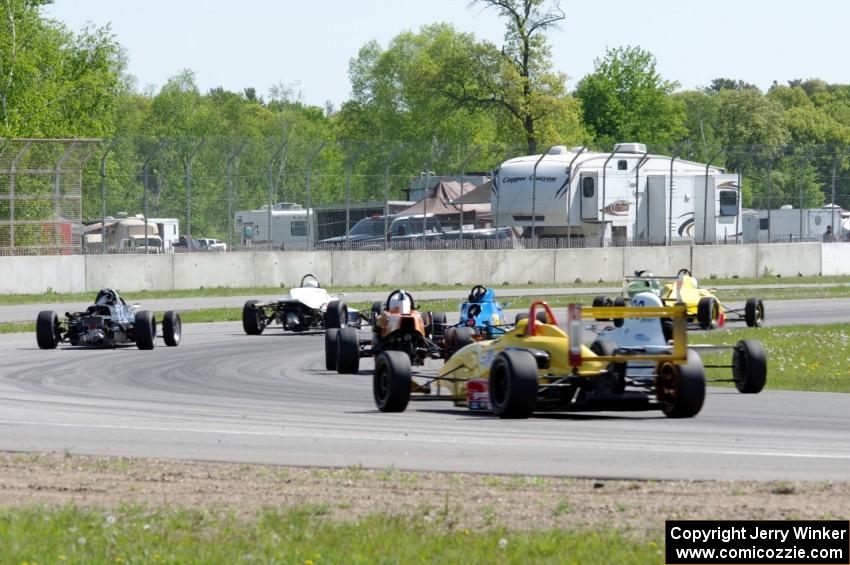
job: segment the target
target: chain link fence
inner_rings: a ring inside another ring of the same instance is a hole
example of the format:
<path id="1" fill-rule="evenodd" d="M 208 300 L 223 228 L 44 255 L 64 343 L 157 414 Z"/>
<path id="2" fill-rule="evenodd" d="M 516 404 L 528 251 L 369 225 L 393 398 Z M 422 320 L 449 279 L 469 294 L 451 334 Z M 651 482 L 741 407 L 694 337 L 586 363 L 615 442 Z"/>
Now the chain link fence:
<path id="1" fill-rule="evenodd" d="M 690 238 L 607 237 L 599 239 L 541 235 L 538 230 L 499 225 L 500 192 L 492 190 L 492 174 L 504 161 L 527 153 L 523 146 L 498 144 L 488 146 L 417 143 L 329 142 L 285 130 L 279 137 L 262 139 L 220 138 L 117 138 L 113 140 L 7 140 L 0 149 L 0 254 L 171 252 L 238 250 L 289 250 L 343 248 L 371 250 L 389 247 L 409 249 L 544 247 L 678 245 L 693 244 Z M 768 241 L 804 241 L 812 238 L 801 230 L 781 230 L 777 217 L 790 214 L 781 207 L 792 207 L 803 223 L 804 210 L 835 204 L 835 238 L 842 236 L 840 208 L 850 208 L 850 148 L 828 146 L 718 147 L 681 143 L 667 147 L 647 147 L 647 152 L 724 168 L 741 179 L 744 208 L 763 210 L 757 220 L 771 231 Z M 392 226 L 386 216 L 401 212 L 437 218 L 441 225 Z M 408 237 L 403 231 L 412 227 L 419 237 Z M 741 243 L 739 236 L 719 243 Z"/>
<path id="2" fill-rule="evenodd" d="M 75 140 L 16 139 L 0 141 L 0 254 L 72 254 L 81 252 L 83 183 L 82 172 L 85 164 L 99 144 L 98 140 Z"/>

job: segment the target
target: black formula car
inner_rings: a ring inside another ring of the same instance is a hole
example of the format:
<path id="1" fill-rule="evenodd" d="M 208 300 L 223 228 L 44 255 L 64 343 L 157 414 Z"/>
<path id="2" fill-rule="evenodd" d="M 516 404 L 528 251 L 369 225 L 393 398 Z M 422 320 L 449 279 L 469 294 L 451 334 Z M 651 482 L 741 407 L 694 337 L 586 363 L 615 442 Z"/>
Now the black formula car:
<path id="1" fill-rule="evenodd" d="M 77 347 L 79 345 L 109 347 L 124 344 L 135 343 L 139 349 L 145 350 L 154 349 L 157 331 L 155 316 L 150 311 L 138 310 L 138 305 L 128 306 L 115 289 L 103 289 L 98 292 L 94 304 L 88 307 L 85 311 L 65 314 L 65 319 L 61 321 L 56 311 L 41 311 L 38 315 L 36 323 L 36 335 L 39 349 L 54 349 L 61 341 Z M 167 346 L 177 346 L 181 338 L 181 322 L 179 314 L 174 311 L 166 311 L 162 323 L 162 337 Z"/>

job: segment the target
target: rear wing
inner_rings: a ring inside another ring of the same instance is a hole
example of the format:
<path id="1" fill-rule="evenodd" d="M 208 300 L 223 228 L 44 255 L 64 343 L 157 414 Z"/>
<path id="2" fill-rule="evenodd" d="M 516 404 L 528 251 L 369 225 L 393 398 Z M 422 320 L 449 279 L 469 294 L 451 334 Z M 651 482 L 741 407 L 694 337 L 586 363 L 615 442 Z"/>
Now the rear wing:
<path id="1" fill-rule="evenodd" d="M 673 345 L 670 353 L 649 354 L 639 353 L 625 355 L 595 356 L 592 361 L 617 362 L 645 360 L 650 361 L 666 361 L 678 365 L 687 363 L 687 327 L 686 322 L 687 310 L 684 304 L 656 307 L 632 307 L 622 306 L 600 307 L 585 307 L 575 304 L 570 304 L 567 311 L 568 315 L 567 325 L 569 342 L 568 363 L 572 367 L 580 367 L 587 359 L 583 359 L 581 346 L 583 326 L 582 321 L 586 319 L 607 318 L 613 319 L 626 318 L 667 318 L 672 320 L 673 329 L 672 336 Z"/>

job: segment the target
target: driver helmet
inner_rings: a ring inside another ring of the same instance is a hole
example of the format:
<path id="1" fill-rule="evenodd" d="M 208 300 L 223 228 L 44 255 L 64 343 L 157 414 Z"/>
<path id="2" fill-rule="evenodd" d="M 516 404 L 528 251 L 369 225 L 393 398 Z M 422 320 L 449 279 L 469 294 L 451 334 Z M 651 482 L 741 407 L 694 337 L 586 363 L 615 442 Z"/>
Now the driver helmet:
<path id="1" fill-rule="evenodd" d="M 391 312 L 397 312 L 403 314 L 410 314 L 412 309 L 412 304 L 409 297 L 405 291 L 401 290 L 392 296 L 388 305 Z"/>
<path id="2" fill-rule="evenodd" d="M 314 278 L 310 277 L 305 280 L 303 286 L 305 288 L 319 288 L 320 285 L 319 285 L 318 281 Z"/>
<path id="3" fill-rule="evenodd" d="M 98 292 L 96 299 L 96 304 L 114 304 L 116 299 L 115 292 L 111 289 L 103 289 Z"/>

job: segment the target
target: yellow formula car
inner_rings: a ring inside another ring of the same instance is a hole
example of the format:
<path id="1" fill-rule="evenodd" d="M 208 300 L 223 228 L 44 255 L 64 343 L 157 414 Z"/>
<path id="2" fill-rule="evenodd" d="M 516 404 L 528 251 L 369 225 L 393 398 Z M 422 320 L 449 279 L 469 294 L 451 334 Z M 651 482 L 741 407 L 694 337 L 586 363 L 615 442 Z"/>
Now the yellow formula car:
<path id="1" fill-rule="evenodd" d="M 683 305 L 651 308 L 613 307 L 602 309 L 570 307 L 569 335 L 560 328 L 550 307 L 544 301 L 532 303 L 528 318 L 520 320 L 515 328 L 492 340 L 473 342 L 453 354 L 435 375 L 412 375 L 408 357 L 400 351 L 386 351 L 377 356 L 373 378 L 373 393 L 378 410 L 389 412 L 405 411 L 413 391 L 416 397 L 448 400 L 471 409 L 488 409 L 502 418 L 526 418 L 539 411 L 557 411 L 662 410 L 665 415 L 678 418 L 693 417 L 701 410 L 705 395 L 704 366 L 696 353 L 688 350 L 686 342 L 686 309 Z M 611 341 L 596 341 L 589 347 L 581 344 L 582 320 L 604 314 L 626 318 L 668 318 L 672 320 L 673 344 L 662 352 L 620 350 Z M 639 381 L 625 378 L 625 366 L 628 361 L 650 361 L 656 364 L 651 375 Z M 546 323 L 540 322 L 537 313 L 545 313 Z"/>
<path id="2" fill-rule="evenodd" d="M 701 329 L 711 329 L 729 322 L 744 321 L 748 327 L 761 327 L 764 323 L 765 312 L 763 301 L 758 298 L 747 298 L 744 308 L 732 308 L 721 303 L 712 290 L 700 287 L 697 280 L 688 269 L 681 269 L 675 277 L 656 276 L 646 271 L 638 271 L 634 275 L 625 278 L 623 294 L 614 299 L 604 296 L 596 296 L 593 301 L 593 307 L 622 306 L 640 292 L 650 292 L 659 296 L 665 305 L 673 305 L 680 301 L 687 306 L 687 322 L 696 324 Z M 598 320 L 613 320 L 617 326 L 622 325 L 622 318 L 604 316 Z"/>

